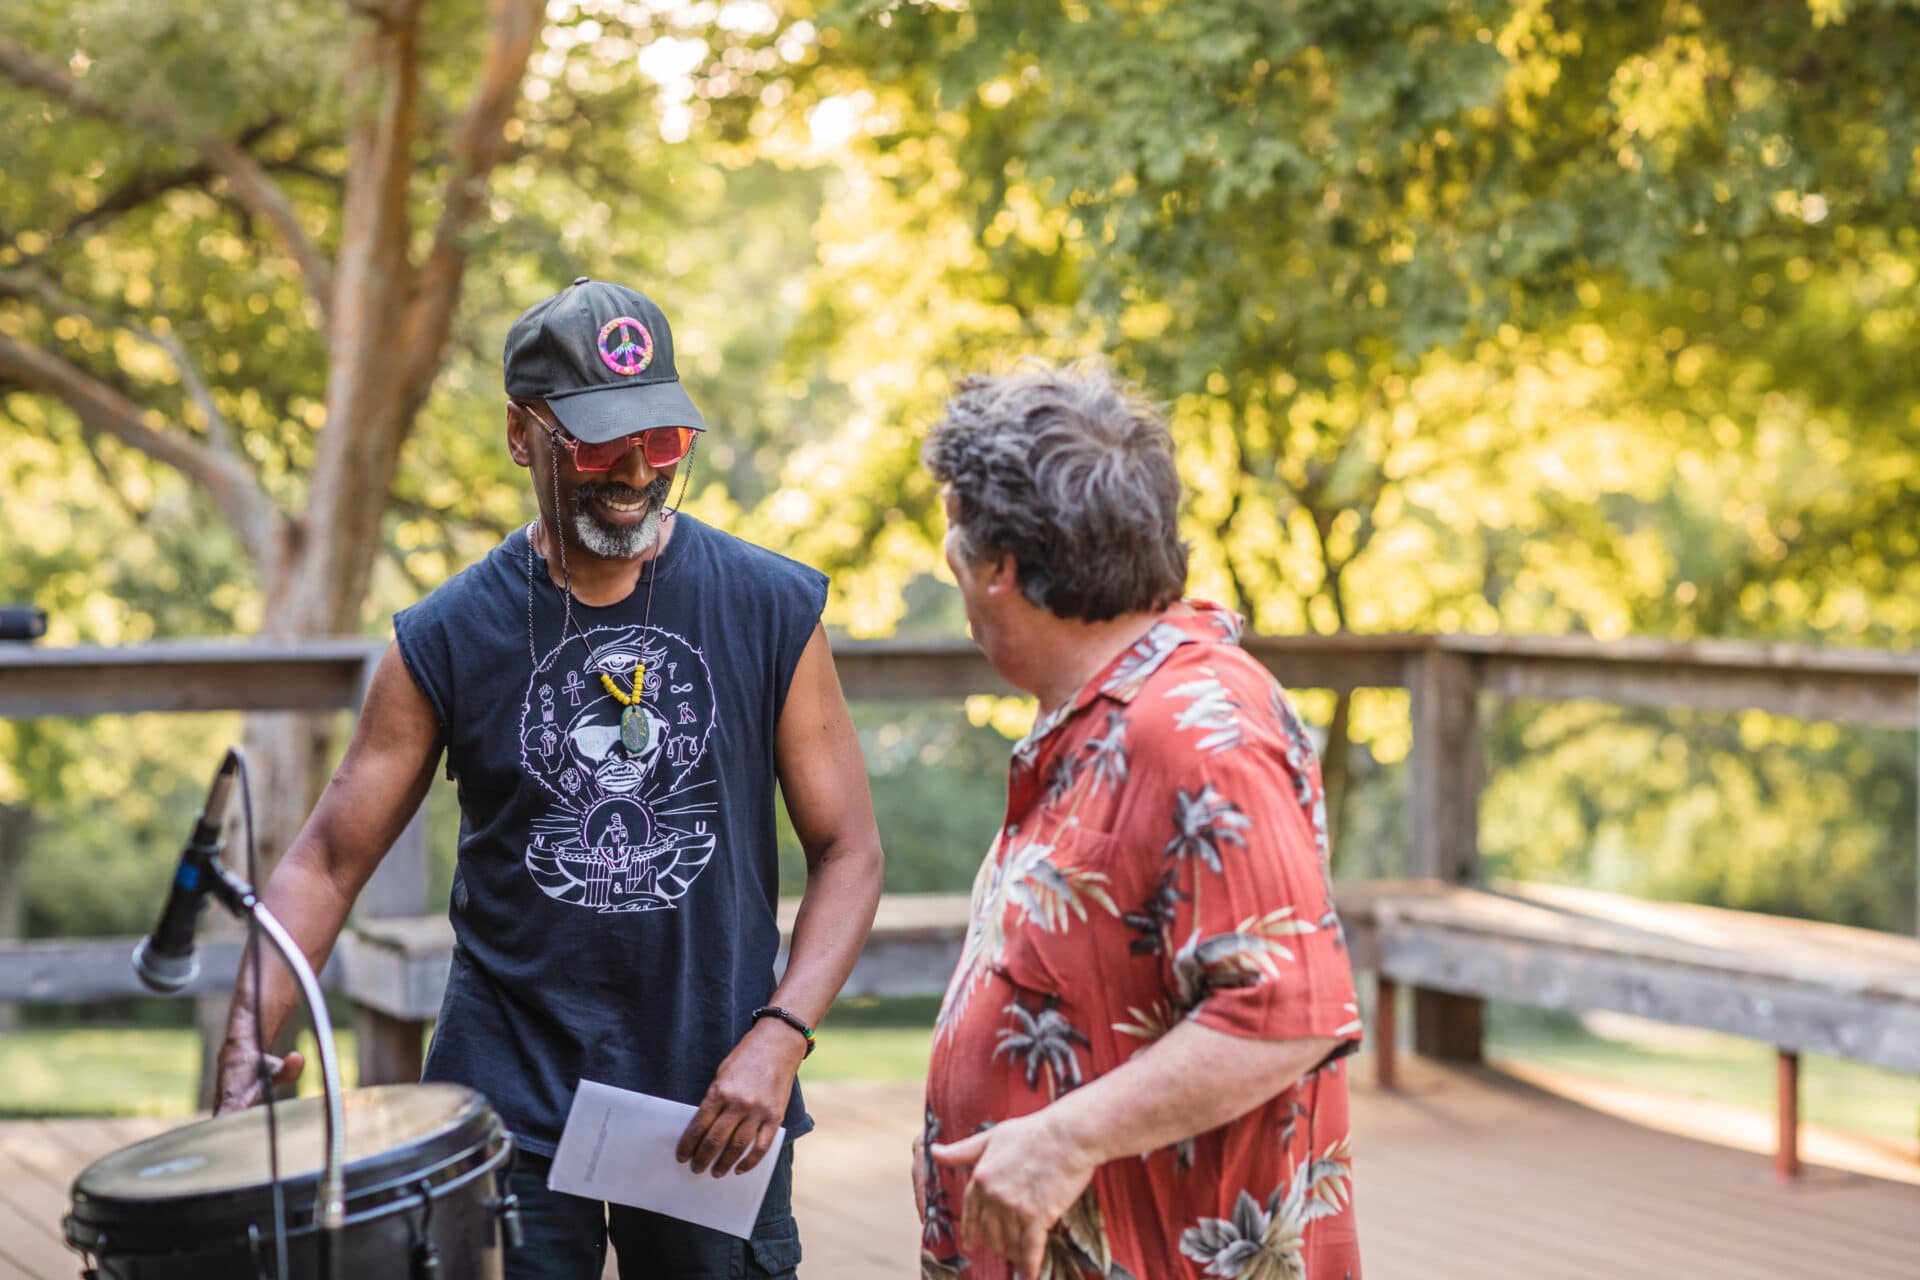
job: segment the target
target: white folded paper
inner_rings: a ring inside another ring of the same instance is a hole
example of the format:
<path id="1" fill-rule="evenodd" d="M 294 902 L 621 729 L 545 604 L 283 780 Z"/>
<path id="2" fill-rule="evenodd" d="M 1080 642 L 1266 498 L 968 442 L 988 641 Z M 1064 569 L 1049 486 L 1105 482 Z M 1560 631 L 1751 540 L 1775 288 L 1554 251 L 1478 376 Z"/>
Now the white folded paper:
<path id="1" fill-rule="evenodd" d="M 674 1157 L 678 1142 L 698 1109 L 689 1105 L 582 1079 L 577 1090 L 549 1173 L 548 1186 L 553 1190 L 649 1210 L 749 1239 L 787 1132 L 780 1128 L 767 1155 L 747 1174 L 696 1174 Z"/>

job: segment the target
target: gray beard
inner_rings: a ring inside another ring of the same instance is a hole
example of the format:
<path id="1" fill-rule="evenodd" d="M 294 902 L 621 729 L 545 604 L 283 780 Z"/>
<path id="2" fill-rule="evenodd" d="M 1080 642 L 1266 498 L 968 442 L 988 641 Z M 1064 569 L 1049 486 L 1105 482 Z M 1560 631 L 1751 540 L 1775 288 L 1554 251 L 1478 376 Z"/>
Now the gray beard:
<path id="1" fill-rule="evenodd" d="M 670 493 L 670 477 L 661 474 L 642 491 L 628 486 L 603 482 L 583 485 L 573 493 L 572 528 L 578 542 L 588 552 L 606 559 L 633 559 L 651 550 L 657 541 L 665 503 Z M 605 521 L 594 510 L 594 502 L 603 495 L 625 502 L 639 496 L 647 502 L 648 510 L 641 523 L 635 526 L 619 525 Z"/>

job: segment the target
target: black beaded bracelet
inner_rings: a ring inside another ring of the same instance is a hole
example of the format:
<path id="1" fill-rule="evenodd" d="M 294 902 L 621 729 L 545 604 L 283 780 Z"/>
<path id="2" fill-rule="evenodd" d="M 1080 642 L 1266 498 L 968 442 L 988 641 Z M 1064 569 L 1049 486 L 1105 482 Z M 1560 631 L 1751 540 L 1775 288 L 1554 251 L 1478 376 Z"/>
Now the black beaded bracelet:
<path id="1" fill-rule="evenodd" d="M 763 1006 L 753 1011 L 752 1018 L 757 1023 L 761 1018 L 772 1017 L 785 1023 L 801 1034 L 807 1043 L 803 1058 L 810 1056 L 816 1045 L 815 1033 L 803 1020 L 786 1009 L 776 1006 Z"/>

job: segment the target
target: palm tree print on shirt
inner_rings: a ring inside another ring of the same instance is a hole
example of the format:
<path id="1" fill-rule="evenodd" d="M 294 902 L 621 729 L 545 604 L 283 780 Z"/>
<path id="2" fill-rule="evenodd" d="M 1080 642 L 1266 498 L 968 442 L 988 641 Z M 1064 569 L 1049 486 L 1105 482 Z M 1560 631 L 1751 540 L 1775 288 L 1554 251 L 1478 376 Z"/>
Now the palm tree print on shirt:
<path id="1" fill-rule="evenodd" d="M 1322 928 L 1333 929 L 1335 946 L 1345 947 L 1345 937 L 1334 907 L 1334 892 L 1330 863 L 1330 832 L 1324 794 L 1315 784 L 1317 761 L 1312 741 L 1291 702 L 1277 684 L 1269 690 L 1269 710 L 1282 730 L 1289 773 L 1293 780 L 1297 802 L 1309 814 L 1315 836 L 1317 857 L 1327 904 L 1319 921 Z"/>
<path id="2" fill-rule="evenodd" d="M 1235 805 L 1219 794 L 1211 783 L 1205 783 L 1198 793 L 1190 793 L 1184 788 L 1177 789 L 1175 805 L 1175 835 L 1163 851 L 1170 857 L 1198 858 L 1217 874 L 1224 874 L 1222 846 L 1231 844 L 1244 849 L 1248 843 L 1241 831 L 1251 825 L 1252 820 Z"/>
<path id="3" fill-rule="evenodd" d="M 1306 1228 L 1311 1222 L 1343 1212 L 1350 1194 L 1351 1160 L 1347 1139 L 1343 1138 L 1319 1158 L 1302 1161 L 1287 1184 L 1275 1189 L 1264 1205 L 1243 1189 L 1238 1195 L 1230 1219 L 1204 1218 L 1183 1232 L 1179 1246 L 1185 1256 L 1206 1265 L 1202 1275 L 1230 1280 L 1306 1280 L 1304 1252 Z"/>
<path id="4" fill-rule="evenodd" d="M 1060 1012 L 1058 998 L 1049 996 L 1038 1012 L 1028 1011 L 1018 999 L 1005 1007 L 1013 1024 L 1002 1030 L 993 1055 L 997 1059 L 1003 1052 L 1023 1065 L 1026 1084 L 1036 1090 L 1043 1075 L 1049 1100 L 1083 1084 L 1084 1077 L 1078 1050 L 1090 1047 L 1090 1040 Z"/>
<path id="5" fill-rule="evenodd" d="M 1145 1008 L 1128 1006 L 1131 1022 L 1112 1024 L 1115 1031 L 1142 1041 L 1142 1048 L 1168 1033 L 1214 991 L 1250 987 L 1277 973 L 1280 962 L 1294 960 L 1294 952 L 1279 939 L 1317 931 L 1316 924 L 1293 919 L 1291 906 L 1244 920 L 1234 931 L 1202 937 L 1197 931 L 1174 953 L 1173 974 L 1177 989 L 1177 1001 L 1160 1000 Z"/>
<path id="6" fill-rule="evenodd" d="M 1183 1014 L 1197 1007 L 1211 991 L 1249 987 L 1278 974 L 1280 962 L 1295 960 L 1294 952 L 1280 940 L 1284 937 L 1317 932 L 1317 924 L 1292 918 L 1294 909 L 1290 906 L 1241 921 L 1232 932 L 1201 937 L 1197 930 L 1174 955 L 1173 970 L 1179 1004 Z"/>
<path id="7" fill-rule="evenodd" d="M 1133 1272 L 1115 1260 L 1096 1193 L 1090 1186 L 1067 1211 L 1049 1234 L 1039 1273 L 1032 1280 L 1135 1280 Z"/>
<path id="8" fill-rule="evenodd" d="M 1018 908 L 1027 922 L 1048 933 L 1064 932 L 1074 920 L 1086 921 L 1090 902 L 1116 917 L 1121 913 L 1107 891 L 1108 875 L 1082 867 L 1057 865 L 1052 859 L 1056 846 L 1036 841 L 1017 846 L 993 864 L 980 907 L 976 908 L 956 975 L 936 1026 L 936 1041 L 964 1011 L 973 993 L 992 965 L 1002 961 L 1006 939 L 1005 915 L 1010 908 Z"/>
<path id="9" fill-rule="evenodd" d="M 1188 699 L 1188 706 L 1175 716 L 1175 726 L 1178 731 L 1203 730 L 1205 735 L 1197 743 L 1197 750 L 1216 756 L 1242 745 L 1245 740 L 1245 731 L 1240 718 L 1241 704 L 1211 669 L 1203 669 L 1204 678 L 1181 683 L 1167 692 L 1166 697 Z"/>
<path id="10" fill-rule="evenodd" d="M 1104 787 L 1116 794 L 1128 778 L 1127 722 L 1120 712 L 1110 712 L 1103 732 L 1086 740 L 1082 748 L 1085 754 L 1093 786 L 1097 789 Z"/>
<path id="11" fill-rule="evenodd" d="M 1176 624 L 1163 621 L 1152 626 L 1144 636 L 1130 647 L 1101 686 L 1101 692 L 1129 701 L 1146 682 L 1188 640 L 1184 630 Z"/>
<path id="12" fill-rule="evenodd" d="M 965 1257 L 957 1255 L 941 1258 L 936 1255 L 930 1250 L 923 1247 L 921 1254 L 921 1280 L 962 1280 L 963 1271 L 970 1265 Z"/>
<path id="13" fill-rule="evenodd" d="M 1046 808 L 1057 808 L 1071 795 L 1083 775 L 1090 776 L 1090 785 L 1096 794 L 1102 789 L 1117 794 L 1128 778 L 1127 724 L 1124 716 L 1117 712 L 1111 712 L 1103 733 L 1088 738 L 1075 751 L 1063 755 L 1049 771 L 1045 803 Z"/>
<path id="14" fill-rule="evenodd" d="M 925 1110 L 921 1158 L 925 1189 L 925 1209 L 923 1223 L 923 1244 L 929 1246 L 952 1235 L 955 1223 L 949 1195 L 940 1177 L 940 1169 L 933 1156 L 933 1147 L 941 1138 L 941 1125 L 933 1109 L 929 1105 Z"/>
<path id="15" fill-rule="evenodd" d="M 1159 1000 L 1146 1007 L 1128 1006 L 1127 1012 L 1132 1021 L 1112 1024 L 1116 1032 L 1141 1040 L 1142 1044 L 1134 1050 L 1135 1054 L 1171 1031 L 1185 1015 L 1175 1009 L 1169 1001 Z"/>
<path id="16" fill-rule="evenodd" d="M 1161 874 L 1151 895 L 1144 899 L 1138 907 L 1122 916 L 1123 923 L 1131 930 L 1141 935 L 1129 944 L 1129 953 L 1135 955 L 1159 955 L 1167 950 L 1167 938 L 1171 936 L 1180 903 L 1191 899 L 1179 889 L 1175 871 L 1170 868 Z"/>

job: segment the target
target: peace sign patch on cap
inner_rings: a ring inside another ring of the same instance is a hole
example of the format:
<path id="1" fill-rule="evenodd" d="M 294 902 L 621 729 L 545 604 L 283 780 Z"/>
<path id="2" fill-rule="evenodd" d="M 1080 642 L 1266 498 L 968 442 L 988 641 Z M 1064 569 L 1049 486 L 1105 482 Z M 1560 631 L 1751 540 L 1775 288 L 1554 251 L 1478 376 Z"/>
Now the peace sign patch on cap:
<path id="1" fill-rule="evenodd" d="M 597 344 L 600 358 L 614 372 L 630 376 L 645 370 L 653 359 L 654 347 L 652 335 L 640 321 L 623 315 L 609 321 L 600 329 Z"/>

